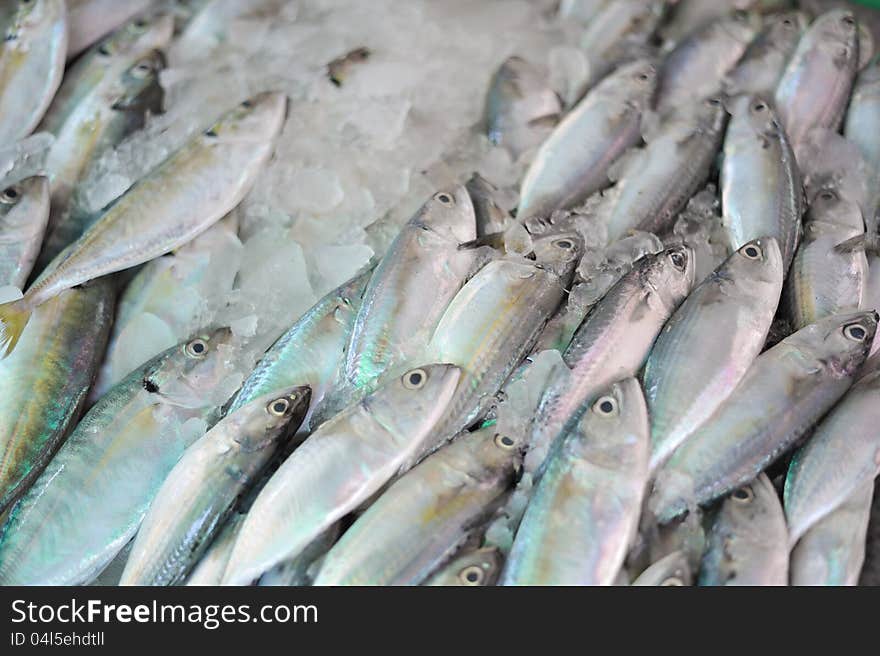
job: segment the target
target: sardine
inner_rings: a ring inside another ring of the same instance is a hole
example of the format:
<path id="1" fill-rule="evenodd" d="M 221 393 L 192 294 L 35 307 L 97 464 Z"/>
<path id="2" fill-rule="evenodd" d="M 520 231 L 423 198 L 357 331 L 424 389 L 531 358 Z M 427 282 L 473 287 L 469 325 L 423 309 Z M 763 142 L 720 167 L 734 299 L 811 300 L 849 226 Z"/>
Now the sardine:
<path id="1" fill-rule="evenodd" d="M 0 337 L 7 355 L 13 349 L 34 308 L 64 290 L 100 276 L 126 269 L 148 261 L 190 241 L 235 207 L 249 190 L 273 152 L 275 138 L 281 130 L 286 110 L 286 96 L 278 93 L 265 93 L 246 101 L 226 114 L 208 130 L 195 136 L 122 196 L 62 255 L 54 268 L 31 285 L 22 299 L 0 306 Z"/>
<path id="2" fill-rule="evenodd" d="M 798 331 L 763 353 L 755 360 L 736 388 L 708 421 L 674 452 L 657 474 L 650 507 L 660 522 L 667 521 L 696 505 L 704 505 L 751 481 L 788 449 L 849 389 L 866 357 L 877 327 L 877 314 L 872 311 L 828 317 Z"/>
<path id="3" fill-rule="evenodd" d="M 38 255 L 49 216 L 49 186 L 47 178 L 40 176 L 35 176 L 0 191 L 0 285 L 11 285 L 22 289 L 25 284 Z"/>
<path id="4" fill-rule="evenodd" d="M 411 370 L 345 410 L 310 435 L 279 468 L 254 501 L 236 542 L 223 579 L 224 584 L 248 584 L 276 565 L 295 556 L 323 531 L 359 506 L 388 482 L 426 441 L 445 412 L 461 375 L 460 369 L 452 365 L 436 364 Z"/>

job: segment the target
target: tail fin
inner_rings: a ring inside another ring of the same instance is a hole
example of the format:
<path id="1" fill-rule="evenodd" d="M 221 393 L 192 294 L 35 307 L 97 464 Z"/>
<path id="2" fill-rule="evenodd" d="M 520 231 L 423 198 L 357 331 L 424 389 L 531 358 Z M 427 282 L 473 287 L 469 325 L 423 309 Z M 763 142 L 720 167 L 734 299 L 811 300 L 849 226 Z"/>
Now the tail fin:
<path id="1" fill-rule="evenodd" d="M 0 359 L 7 357 L 14 349 L 30 318 L 32 310 L 23 298 L 18 300 L 0 305 Z"/>

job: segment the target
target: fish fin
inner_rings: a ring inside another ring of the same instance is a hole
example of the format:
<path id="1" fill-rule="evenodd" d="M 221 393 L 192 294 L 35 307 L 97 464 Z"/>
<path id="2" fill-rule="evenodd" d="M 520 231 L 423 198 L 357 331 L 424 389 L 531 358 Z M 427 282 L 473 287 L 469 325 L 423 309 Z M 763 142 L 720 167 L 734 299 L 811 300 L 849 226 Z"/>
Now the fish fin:
<path id="1" fill-rule="evenodd" d="M 504 238 L 505 232 L 501 231 L 481 236 L 471 241 L 460 243 L 457 249 L 462 250 L 474 249 L 485 246 L 502 249 L 504 245 Z"/>
<path id="2" fill-rule="evenodd" d="M 844 254 L 854 252 L 861 250 L 877 252 L 878 248 L 877 240 L 869 238 L 867 234 L 860 234 L 836 245 L 833 250 L 838 253 Z"/>
<path id="3" fill-rule="evenodd" d="M 0 359 L 7 357 L 15 348 L 30 318 L 32 309 L 24 297 L 20 299 L 0 305 Z"/>
<path id="4" fill-rule="evenodd" d="M 556 126 L 560 119 L 560 113 L 554 113 L 534 118 L 527 123 L 531 127 L 543 127 L 552 128 Z"/>

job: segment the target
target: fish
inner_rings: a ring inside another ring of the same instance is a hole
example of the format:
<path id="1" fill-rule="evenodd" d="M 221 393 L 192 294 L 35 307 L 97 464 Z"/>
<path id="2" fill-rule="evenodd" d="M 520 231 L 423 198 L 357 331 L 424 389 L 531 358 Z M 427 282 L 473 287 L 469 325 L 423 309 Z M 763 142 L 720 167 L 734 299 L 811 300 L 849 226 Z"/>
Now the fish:
<path id="1" fill-rule="evenodd" d="M 56 136 L 45 164 L 52 184 L 53 228 L 61 221 L 69 210 L 75 188 L 83 178 L 87 166 L 128 135 L 144 125 L 147 115 L 161 112 L 164 95 L 158 75 L 165 66 L 165 59 L 161 52 L 169 44 L 173 30 L 173 18 L 166 13 L 154 17 L 135 19 L 93 47 L 72 65 L 38 129 Z"/>
<path id="2" fill-rule="evenodd" d="M 0 147 L 7 147 L 28 136 L 39 124 L 61 83 L 65 65 L 68 37 L 68 26 L 65 0 L 15 0 L 15 7 L 9 21 L 4 24 L 5 34 L 0 47 Z"/>
<path id="3" fill-rule="evenodd" d="M 789 558 L 787 527 L 779 498 L 772 484 L 765 474 L 760 474 L 753 482 L 734 491 L 723 501 L 710 529 L 698 581 L 699 586 L 788 586 Z"/>
<path id="4" fill-rule="evenodd" d="M 355 522 L 327 554 L 313 585 L 419 585 L 486 519 L 513 482 L 514 472 L 520 463 L 524 445 L 506 434 L 499 434 L 493 425 L 470 433 L 465 433 L 429 456 L 391 485 Z"/>
<path id="5" fill-rule="evenodd" d="M 221 328 L 212 334 L 196 337 L 157 356 L 122 381 L 89 410 L 33 484 L 15 505 L 0 537 L 0 581 L 4 585 L 82 585 L 94 579 L 134 535 L 157 491 L 187 447 L 204 434 L 206 426 L 219 418 L 219 403 L 212 399 L 213 388 L 227 377 L 226 348 L 232 332 Z"/>
<path id="6" fill-rule="evenodd" d="M 717 94 L 721 91 L 725 75 L 731 71 L 743 55 L 760 28 L 760 17 L 754 13 L 738 12 L 708 23 L 683 39 L 667 56 L 660 70 L 655 102 L 658 112 L 665 115 Z"/>
<path id="7" fill-rule="evenodd" d="M 142 266 L 120 293 L 107 351 L 90 395 L 95 401 L 139 365 L 191 335 L 208 322 L 212 309 L 222 297 L 224 303 L 233 286 L 240 264 L 244 248 L 237 235 L 238 227 L 235 217 L 228 216 L 185 245 Z"/>
<path id="8" fill-rule="evenodd" d="M 867 354 L 877 327 L 877 314 L 873 311 L 837 315 L 823 319 L 794 333 L 757 357 L 736 388 L 706 422 L 680 446 L 657 472 L 649 508 L 662 524 L 696 505 L 705 505 L 749 482 L 790 448 L 835 404 L 852 385 Z"/>
<path id="9" fill-rule="evenodd" d="M 149 8 L 154 0 L 130 0 L 123 2 L 116 0 L 67 0 L 69 36 L 67 47 L 67 58 L 72 59 L 108 34 L 124 24 L 136 15 Z"/>
<path id="10" fill-rule="evenodd" d="M 856 489 L 864 486 L 880 474 L 880 440 L 874 428 L 880 417 L 877 401 L 880 397 L 880 372 L 872 371 L 862 377 L 836 406 L 818 425 L 810 438 L 793 456 L 785 481 L 784 496 L 785 509 L 790 531 L 792 545 L 814 525 L 855 494 Z"/>
<path id="11" fill-rule="evenodd" d="M 843 132 L 846 138 L 857 146 L 865 160 L 872 168 L 875 182 L 880 176 L 880 140 L 874 128 L 880 121 L 880 58 L 876 58 L 869 66 L 860 72 L 855 82 L 845 119 Z M 877 207 L 876 201 L 873 207 Z"/>
<path id="12" fill-rule="evenodd" d="M 818 127 L 836 131 L 841 126 L 858 69 L 859 57 L 858 24 L 854 14 L 846 9 L 835 9 L 816 18 L 800 41 L 796 50 L 788 64 L 775 92 L 775 105 L 785 131 L 796 154 L 811 130 Z"/>
<path id="13" fill-rule="evenodd" d="M 499 389 L 529 352 L 549 318 L 561 304 L 583 250 L 583 242 L 576 232 L 553 234 L 535 241 L 534 260 L 516 257 L 496 259 L 486 265 L 465 285 L 448 306 L 424 352 L 423 359 L 429 362 L 448 362 L 461 367 L 461 377 L 446 414 L 436 427 L 429 449 L 433 449 L 471 425 L 487 411 Z"/>
<path id="14" fill-rule="evenodd" d="M 738 249 L 751 240 L 762 237 L 773 237 L 778 241 L 783 256 L 784 268 L 787 272 L 798 245 L 801 220 L 804 211 L 803 186 L 794 153 L 769 100 L 759 96 L 742 96 L 735 101 L 724 142 L 721 172 L 722 221 L 732 249 Z"/>
<path id="15" fill-rule="evenodd" d="M 308 386 L 294 386 L 259 396 L 229 413 L 206 434 L 187 449 L 165 479 L 155 496 L 139 529 L 119 585 L 174 585 L 185 578 L 220 528 L 239 495 L 253 483 L 290 431 L 295 432 L 305 415 L 309 404 L 310 390 Z"/>
<path id="16" fill-rule="evenodd" d="M 494 586 L 500 573 L 502 561 L 502 555 L 496 547 L 485 547 L 480 549 L 467 550 L 454 558 L 450 562 L 439 569 L 422 584 L 428 586 L 470 586 L 474 587 L 489 586 Z"/>
<path id="17" fill-rule="evenodd" d="M 647 486 L 649 445 L 647 410 L 639 383 L 632 377 L 613 385 L 594 402 L 589 401 L 577 424 L 568 432 L 550 455 L 517 531 L 514 542 L 501 574 L 500 585 L 612 585 L 620 571 L 629 545 L 636 532 L 643 495 Z"/>
<path id="18" fill-rule="evenodd" d="M 812 192 L 804 220 L 803 237 L 793 260 L 787 280 L 786 297 L 789 317 L 796 330 L 827 316 L 856 310 L 862 307 L 864 292 L 869 273 L 865 248 L 848 248 L 850 241 L 866 234 L 859 202 L 848 197 L 840 182 L 830 178 Z"/>
<path id="19" fill-rule="evenodd" d="M 646 362 L 643 380 L 651 424 L 651 472 L 655 471 L 669 455 L 702 425 L 733 391 L 763 347 L 778 306 L 783 285 L 783 262 L 777 241 L 770 237 L 751 241 L 735 252 L 688 296 L 661 330 Z"/>
<path id="20" fill-rule="evenodd" d="M 339 538 L 342 522 L 338 522 L 323 532 L 311 542 L 295 557 L 277 565 L 261 576 L 256 584 L 262 587 L 312 586 L 318 568 L 329 550 Z"/>
<path id="21" fill-rule="evenodd" d="M 62 291 L 97 277 L 124 270 L 146 262 L 190 241 L 234 208 L 249 190 L 273 152 L 274 142 L 285 120 L 286 97 L 281 93 L 267 92 L 244 102 L 231 110 L 205 132 L 197 134 L 109 207 L 95 223 L 57 259 L 57 265 L 30 286 L 22 299 L 0 306 L 0 341 L 7 356 L 13 349 L 33 309 Z"/>
<path id="22" fill-rule="evenodd" d="M 723 80 L 723 90 L 729 97 L 742 94 L 769 97 L 773 96 L 787 66 L 809 24 L 808 16 L 803 11 L 788 11 L 764 17 L 762 30 L 748 47 L 736 66 Z"/>
<path id="23" fill-rule="evenodd" d="M 219 585 L 226 567 L 230 553 L 244 520 L 246 513 L 233 512 L 220 529 L 192 570 L 186 581 L 185 586 L 215 586 Z"/>
<path id="24" fill-rule="evenodd" d="M 516 159 L 524 152 L 541 144 L 559 121 L 563 110 L 561 99 L 551 87 L 541 70 L 521 57 L 511 56 L 503 62 L 493 77 L 486 101 L 484 122 L 487 136 L 493 145 L 506 147 Z"/>
<path id="25" fill-rule="evenodd" d="M 68 290 L 39 308 L 24 334 L 19 348 L 11 357 L 0 363 L 0 513 L 14 502 L 41 473 L 76 422 L 103 355 L 112 320 L 115 295 L 112 281 L 100 279 L 79 288 Z"/>
<path id="26" fill-rule="evenodd" d="M 24 286 L 37 258 L 49 217 L 49 186 L 47 178 L 43 176 L 34 176 L 0 191 L 0 285 L 10 285 L 20 289 Z"/>
<path id="27" fill-rule="evenodd" d="M 630 585 L 635 586 L 666 587 L 691 586 L 693 577 L 686 554 L 681 551 L 674 551 L 653 563 L 640 574 Z"/>
<path id="28" fill-rule="evenodd" d="M 609 185 L 608 170 L 612 163 L 629 148 L 638 144 L 641 138 L 641 120 L 653 94 L 657 76 L 654 64 L 647 60 L 638 60 L 621 67 L 598 83 L 559 123 L 537 152 L 522 181 L 517 218 L 523 222 L 532 217 L 548 215 L 554 210 L 569 208 Z"/>
<path id="29" fill-rule="evenodd" d="M 509 214 L 499 206 L 497 198 L 498 189 L 478 173 L 474 173 L 465 186 L 474 207 L 476 226 L 476 235 L 477 239 L 501 233 L 505 230 L 510 218 Z"/>
<path id="30" fill-rule="evenodd" d="M 382 377 L 397 375 L 399 369 L 412 365 L 429 339 L 447 306 L 482 263 L 485 250 L 459 247 L 476 239 L 474 207 L 467 191 L 462 185 L 450 189 L 438 191 L 427 201 L 400 231 L 378 264 L 365 290 L 346 349 L 341 385 L 327 405 L 337 410 L 363 397 L 382 382 Z"/>
<path id="31" fill-rule="evenodd" d="M 737 11 L 752 11 L 764 13 L 782 10 L 792 4 L 791 0 L 715 0 L 711 2 L 704 0 L 677 0 L 673 5 L 669 19 L 663 27 L 660 33 L 664 39 L 675 43 L 711 22 L 725 17 Z"/>
<path id="32" fill-rule="evenodd" d="M 308 385 L 311 391 L 309 411 L 302 423 L 308 427 L 324 397 L 335 387 L 347 342 L 366 286 L 372 275 L 372 265 L 368 267 L 323 297 L 285 332 L 266 353 L 246 380 L 229 407 L 230 414 L 260 395 L 295 384 Z"/>
<path id="33" fill-rule="evenodd" d="M 858 584 L 866 552 L 866 540 L 874 490 L 874 481 L 869 481 L 856 490 L 850 498 L 810 527 L 800 538 L 790 554 L 790 583 L 794 586 L 854 586 Z"/>
<path id="34" fill-rule="evenodd" d="M 428 438 L 445 413 L 461 375 L 459 367 L 447 364 L 434 364 L 413 369 L 393 380 L 323 424 L 304 441 L 278 469 L 255 499 L 233 548 L 222 582 L 225 586 L 250 583 L 275 566 L 298 555 L 312 540 L 368 499 L 398 473 L 403 465 Z"/>
<path id="35" fill-rule="evenodd" d="M 712 169 L 716 155 L 720 149 L 728 116 L 721 98 L 709 98 L 669 118 L 658 127 L 655 133 L 646 137 L 647 145 L 627 152 L 609 169 L 609 177 L 616 185 L 602 193 L 602 199 L 593 211 L 607 225 L 609 241 L 616 241 L 632 230 L 647 231 L 658 233 L 666 232 L 673 220 L 685 207 L 689 199 L 702 188 Z"/>
<path id="36" fill-rule="evenodd" d="M 578 97 L 622 63 L 644 54 L 648 51 L 649 43 L 659 26 L 669 3 L 662 0 L 616 0 L 612 2 L 606 2 L 585 26 L 577 44 L 586 56 L 589 67 L 588 76 L 582 86 Z"/>
<path id="37" fill-rule="evenodd" d="M 677 246 L 642 258 L 634 264 L 632 270 L 621 278 L 593 308 L 576 332 L 563 358 L 571 374 L 554 377 L 544 391 L 533 423 L 530 450 L 553 443 L 568 423 L 577 419 L 576 412 L 616 380 L 635 375 L 642 367 L 662 327 L 688 295 L 694 282 L 694 263 L 692 253 L 687 247 Z"/>

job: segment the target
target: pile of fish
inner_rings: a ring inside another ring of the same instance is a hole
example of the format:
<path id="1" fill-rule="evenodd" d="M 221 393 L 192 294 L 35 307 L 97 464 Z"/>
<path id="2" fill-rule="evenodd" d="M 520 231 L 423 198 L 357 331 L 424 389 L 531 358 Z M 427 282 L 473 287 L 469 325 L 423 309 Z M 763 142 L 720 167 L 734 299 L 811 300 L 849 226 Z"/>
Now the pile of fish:
<path id="1" fill-rule="evenodd" d="M 880 354 L 880 224 L 880 16 L 850 3 L 773 0 L 570 0 L 507 4 L 569 45 L 553 52 L 551 66 L 511 52 L 486 71 L 481 117 L 392 208 L 348 235 L 339 225 L 315 239 L 316 251 L 333 253 L 332 266 L 305 248 L 315 223 L 279 223 L 264 201 L 279 188 L 308 199 L 318 217 L 339 185 L 320 173 L 290 172 L 291 133 L 308 126 L 306 99 L 265 75 L 245 97 L 202 108 L 191 123 L 173 109 L 196 101 L 167 93 L 243 27 L 325 20 L 332 2 L 15 0 L 0 14 L 0 390 L 0 585 L 855 585 L 880 583 Z M 382 53 L 379 41 L 328 57 L 312 81 L 322 93 L 351 88 Z M 289 280 L 291 270 L 314 282 L 305 295 Z M 345 281 L 312 304 L 324 278 Z M 468 2 L 453 2 L 466 21 Z"/>

